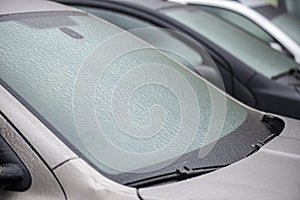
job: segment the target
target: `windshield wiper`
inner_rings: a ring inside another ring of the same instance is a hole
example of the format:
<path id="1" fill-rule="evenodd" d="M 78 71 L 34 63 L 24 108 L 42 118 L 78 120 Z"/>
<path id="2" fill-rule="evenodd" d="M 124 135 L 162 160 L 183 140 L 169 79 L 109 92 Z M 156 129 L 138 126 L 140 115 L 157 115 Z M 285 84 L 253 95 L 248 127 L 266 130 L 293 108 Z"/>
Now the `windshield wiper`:
<path id="1" fill-rule="evenodd" d="M 131 181 L 133 182 L 128 182 L 123 185 L 139 188 L 146 187 L 173 182 L 184 180 L 212 172 L 227 166 L 230 164 L 226 164 L 224 165 L 217 165 L 204 167 L 192 168 L 185 166 L 173 170 L 169 172 L 153 176 L 137 180 Z M 266 138 L 252 145 L 252 149 L 249 153 L 245 154 L 245 158 L 246 157 L 254 153 L 260 149 L 264 145 L 280 134 L 283 131 L 285 123 L 279 118 L 268 115 L 264 115 L 261 121 L 265 124 L 270 133 Z"/>
<path id="2" fill-rule="evenodd" d="M 185 166 L 181 169 L 177 169 L 173 172 L 162 174 L 156 176 L 150 177 L 132 182 L 126 183 L 125 185 L 138 188 L 146 187 L 163 183 L 174 181 L 180 181 L 194 177 L 212 172 L 227 166 L 230 164 L 225 164 L 227 165 L 220 165 L 212 166 L 197 168 L 189 169 L 189 168 Z"/>

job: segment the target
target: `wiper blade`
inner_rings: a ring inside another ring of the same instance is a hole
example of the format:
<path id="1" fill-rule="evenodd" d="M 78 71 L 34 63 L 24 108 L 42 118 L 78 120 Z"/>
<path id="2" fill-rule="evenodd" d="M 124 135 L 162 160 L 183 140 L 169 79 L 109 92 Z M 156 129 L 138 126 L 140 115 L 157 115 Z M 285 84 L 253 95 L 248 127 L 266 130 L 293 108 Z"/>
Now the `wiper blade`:
<path id="1" fill-rule="evenodd" d="M 138 188 L 146 187 L 172 181 L 180 181 L 205 174 L 215 171 L 224 167 L 228 166 L 230 164 L 225 164 L 227 165 L 220 165 L 205 167 L 189 169 L 189 168 L 185 166 L 181 169 L 177 169 L 173 172 L 162 174 L 156 176 L 150 177 L 132 182 L 126 183 L 125 185 Z"/>

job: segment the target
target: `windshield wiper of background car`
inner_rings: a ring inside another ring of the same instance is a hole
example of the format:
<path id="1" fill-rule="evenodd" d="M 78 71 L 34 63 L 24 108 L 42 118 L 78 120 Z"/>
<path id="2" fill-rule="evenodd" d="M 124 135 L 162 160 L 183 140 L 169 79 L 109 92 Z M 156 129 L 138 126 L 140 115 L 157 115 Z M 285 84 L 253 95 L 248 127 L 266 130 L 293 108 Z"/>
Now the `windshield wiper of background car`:
<path id="1" fill-rule="evenodd" d="M 201 175 L 212 172 L 216 170 L 220 169 L 229 165 L 229 164 L 225 165 L 222 165 L 212 166 L 197 168 L 190 169 L 186 166 L 185 166 L 181 169 L 177 169 L 173 172 L 163 174 L 147 178 L 132 182 L 126 183 L 125 184 L 125 185 L 138 188 L 144 187 L 148 187 L 150 186 L 169 182 L 186 180 L 187 179 Z"/>

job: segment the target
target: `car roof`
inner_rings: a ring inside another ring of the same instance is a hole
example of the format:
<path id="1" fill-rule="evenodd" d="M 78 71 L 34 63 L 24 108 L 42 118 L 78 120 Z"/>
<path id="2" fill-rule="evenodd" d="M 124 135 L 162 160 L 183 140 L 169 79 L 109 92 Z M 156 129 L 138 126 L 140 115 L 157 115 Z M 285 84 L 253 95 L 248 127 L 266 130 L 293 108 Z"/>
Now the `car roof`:
<path id="1" fill-rule="evenodd" d="M 0 3 L 0 16 L 7 15 L 25 13 L 41 12 L 58 11 L 70 11 L 83 12 L 81 10 L 67 6 L 53 2 L 42 0 L 1 0 Z"/>

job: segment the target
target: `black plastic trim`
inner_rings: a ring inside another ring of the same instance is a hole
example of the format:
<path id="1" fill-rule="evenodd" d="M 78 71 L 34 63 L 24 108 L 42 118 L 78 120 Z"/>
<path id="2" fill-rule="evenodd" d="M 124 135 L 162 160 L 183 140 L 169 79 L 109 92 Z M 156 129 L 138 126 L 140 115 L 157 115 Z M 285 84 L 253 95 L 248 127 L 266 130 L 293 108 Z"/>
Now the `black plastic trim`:
<path id="1" fill-rule="evenodd" d="M 2 136 L 0 133 L 0 167 L 2 168 L 0 171 L 0 187 L 1 185 L 5 186 L 1 189 L 13 191 L 23 191 L 27 190 L 30 186 L 32 182 L 32 179 L 30 174 L 28 170 L 24 164 L 13 149 L 12 149 Z M 8 176 L 10 176 L 10 180 L 4 179 L 4 178 Z M 9 181 L 9 185 L 6 185 L 7 181 Z M 1 112 L 0 110 L 0 114 L 1 116 Z"/>

